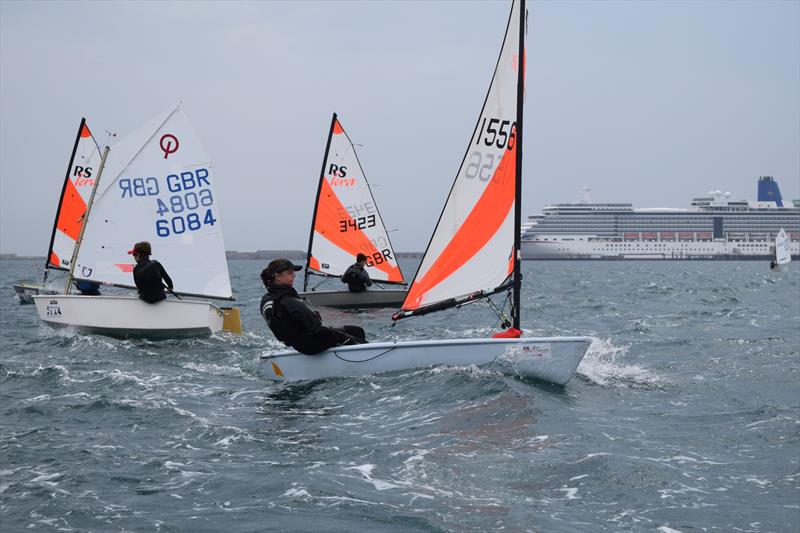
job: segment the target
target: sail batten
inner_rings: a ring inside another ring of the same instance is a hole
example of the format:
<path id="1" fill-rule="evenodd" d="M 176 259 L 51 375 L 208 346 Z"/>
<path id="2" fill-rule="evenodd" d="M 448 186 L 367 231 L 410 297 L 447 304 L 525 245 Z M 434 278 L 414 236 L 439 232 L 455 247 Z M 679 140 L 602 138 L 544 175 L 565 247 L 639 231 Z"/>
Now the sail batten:
<path id="1" fill-rule="evenodd" d="M 313 273 L 333 277 L 341 276 L 361 252 L 367 257 L 367 271 L 374 282 L 404 284 L 404 278 L 362 167 L 352 143 L 337 117 L 333 113 L 317 194 L 307 256 L 307 266 L 304 290 L 308 284 L 308 274 Z"/>
<path id="2" fill-rule="evenodd" d="M 408 316 L 409 312 L 420 309 L 444 308 L 476 293 L 492 293 L 519 269 L 518 258 L 519 209 L 521 160 L 521 146 L 519 142 L 522 114 L 522 75 L 524 66 L 524 22 L 520 13 L 524 10 L 524 3 L 515 0 L 512 5 L 501 50 L 487 95 L 467 149 L 435 229 L 398 317 Z"/>

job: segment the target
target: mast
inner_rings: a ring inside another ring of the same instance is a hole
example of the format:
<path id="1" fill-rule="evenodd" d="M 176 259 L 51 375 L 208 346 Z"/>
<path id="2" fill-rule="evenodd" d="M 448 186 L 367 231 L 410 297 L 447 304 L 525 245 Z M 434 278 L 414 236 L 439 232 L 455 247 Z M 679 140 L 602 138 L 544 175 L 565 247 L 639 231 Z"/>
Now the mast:
<path id="1" fill-rule="evenodd" d="M 514 329 L 520 330 L 521 262 L 521 208 L 523 133 L 523 116 L 525 65 L 525 30 L 527 14 L 525 0 L 520 0 L 519 25 L 519 41 L 517 75 L 516 141 L 515 190 L 514 239 L 513 295 L 512 302 L 512 325 Z"/>
<path id="2" fill-rule="evenodd" d="M 334 111 L 332 118 L 327 141 L 320 174 L 320 178 L 316 195 L 315 200 L 307 252 L 303 288 L 303 293 L 307 290 L 309 271 L 314 233 L 316 222 L 317 213 L 322 186 L 322 179 L 324 181 L 325 171 L 334 128 L 337 120 L 337 115 Z"/>
<path id="3" fill-rule="evenodd" d="M 63 201 L 67 188 L 67 183 L 70 178 L 70 174 L 81 136 L 86 120 L 83 116 L 81 121 L 76 137 L 61 192 L 51 234 L 51 239 L 47 253 L 45 257 L 44 273 L 42 282 L 44 286 L 47 279 L 49 268 L 49 264 L 55 239 L 58 223 Z"/>
<path id="4" fill-rule="evenodd" d="M 106 159 L 110 149 L 106 146 L 102 156 L 97 176 L 93 185 L 92 190 L 83 219 L 79 236 L 74 248 L 70 264 L 70 269 L 66 281 L 64 294 L 67 295 L 70 293 L 72 280 L 74 276 L 74 271 L 79 250 L 89 219 L 90 213 L 96 192 L 104 167 Z"/>

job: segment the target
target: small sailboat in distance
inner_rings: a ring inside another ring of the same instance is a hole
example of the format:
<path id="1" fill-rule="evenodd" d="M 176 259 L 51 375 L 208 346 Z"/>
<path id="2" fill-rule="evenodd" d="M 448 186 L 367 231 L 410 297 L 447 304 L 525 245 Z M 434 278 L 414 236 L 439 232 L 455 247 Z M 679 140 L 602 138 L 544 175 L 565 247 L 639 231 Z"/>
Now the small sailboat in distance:
<path id="1" fill-rule="evenodd" d="M 782 265 L 785 265 L 791 262 L 790 241 L 784 229 L 782 227 L 776 236 L 774 247 L 774 257 L 770 263 L 770 268 L 774 271 L 779 271 Z"/>
<path id="2" fill-rule="evenodd" d="M 591 342 L 589 337 L 520 338 L 520 221 L 524 56 L 526 21 L 525 0 L 514 0 L 502 48 L 489 91 L 465 156 L 428 247 L 401 309 L 392 317 L 396 320 L 429 313 L 488 298 L 492 294 L 511 292 L 513 327 L 491 338 L 471 339 L 467 338 L 373 343 L 332 348 L 314 356 L 307 356 L 290 351 L 262 355 L 265 375 L 274 380 L 290 381 L 353 376 L 439 365 L 494 365 L 510 373 L 564 385 L 571 379 Z"/>
<path id="3" fill-rule="evenodd" d="M 73 251 L 81 230 L 88 202 L 100 163 L 101 151 L 87 124 L 86 119 L 82 117 L 78 130 L 62 188 L 52 230 L 50 243 L 45 259 L 45 266 L 42 285 L 22 283 L 13 286 L 21 304 L 34 304 L 33 296 L 40 294 L 58 294 L 55 290 L 46 288 L 49 270 L 69 271 Z"/>
<path id="4" fill-rule="evenodd" d="M 302 297 L 312 305 L 341 308 L 397 307 L 406 297 L 405 280 L 370 188 L 351 141 L 334 112 L 332 118 L 317 193 L 308 247 Z M 361 292 L 351 292 L 338 280 L 355 260 L 359 252 L 367 257 L 366 269 L 375 288 Z M 342 290 L 309 290 L 309 276 L 333 277 Z M 384 289 L 382 285 L 401 285 L 403 289 Z"/>
<path id="5" fill-rule="evenodd" d="M 156 257 L 165 265 L 175 283 L 173 294 L 225 300 L 233 300 L 228 272 L 216 193 L 214 185 L 217 179 L 205 150 L 179 103 L 119 141 L 113 148 L 105 147 L 88 198 L 62 195 L 58 212 L 68 211 L 66 231 L 57 226 L 50 262 L 70 269 L 63 296 L 33 296 L 40 319 L 53 326 L 72 326 L 81 331 L 119 337 L 141 336 L 151 338 L 191 336 L 213 333 L 223 329 L 225 311 L 208 301 L 172 298 L 149 305 L 132 295 L 107 295 L 89 296 L 70 294 L 73 280 L 96 282 L 108 286 L 133 288 L 133 261 L 127 252 L 133 243 L 145 240 L 152 243 Z M 235 322 L 237 310 L 231 310 L 230 315 Z M 65 201 L 74 203 L 65 211 Z M 76 220 L 75 210 L 83 210 Z M 70 260 L 64 259 L 69 250 Z"/>

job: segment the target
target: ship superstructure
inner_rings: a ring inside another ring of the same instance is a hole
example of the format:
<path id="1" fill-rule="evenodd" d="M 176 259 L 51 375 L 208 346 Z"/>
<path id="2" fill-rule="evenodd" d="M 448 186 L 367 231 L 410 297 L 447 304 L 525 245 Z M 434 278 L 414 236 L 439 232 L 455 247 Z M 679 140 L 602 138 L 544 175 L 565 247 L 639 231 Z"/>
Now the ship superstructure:
<path id="1" fill-rule="evenodd" d="M 777 183 L 772 177 L 764 176 L 758 180 L 758 201 L 730 200 L 730 194 L 712 190 L 708 195 L 693 199 L 689 208 L 635 208 L 629 203 L 597 203 L 588 201 L 588 194 L 578 203 L 561 203 L 545 207 L 541 214 L 530 216 L 522 228 L 522 259 L 747 259 L 768 258 L 773 252 L 775 237 L 782 227 L 790 237 L 790 249 L 793 256 L 800 256 L 800 208 L 795 200 L 792 206 L 784 206 Z"/>

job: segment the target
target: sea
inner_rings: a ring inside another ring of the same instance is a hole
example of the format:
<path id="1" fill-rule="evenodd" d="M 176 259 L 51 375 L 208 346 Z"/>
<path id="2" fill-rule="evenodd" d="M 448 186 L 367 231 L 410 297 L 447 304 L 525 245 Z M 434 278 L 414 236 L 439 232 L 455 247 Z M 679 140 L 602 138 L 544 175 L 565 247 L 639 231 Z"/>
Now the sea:
<path id="1" fill-rule="evenodd" d="M 598 531 L 691 532 L 800 532 L 800 266 L 794 261 L 782 272 L 771 272 L 766 261 L 523 261 L 522 325 L 526 334 L 537 336 L 588 335 L 594 341 L 572 380 L 562 388 L 473 366 L 427 368 L 383 375 L 287 384 L 272 383 L 258 361 L 261 355 L 281 348 L 259 316 L 261 261 L 241 260 L 228 263 L 245 332 L 186 340 L 118 340 L 42 325 L 32 305 L 18 305 L 11 284 L 41 277 L 39 261 L 0 261 L 0 526 L 2 533 L 29 531 L 144 532 L 594 532 Z M 486 337 L 499 322 L 491 308 L 479 303 L 391 324 L 391 309 L 360 312 L 322 310 L 326 323 L 362 325 L 371 340 Z M 415 260 L 402 264 L 407 277 L 414 276 Z"/>

